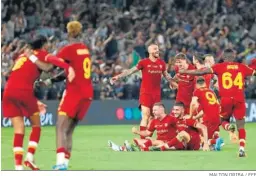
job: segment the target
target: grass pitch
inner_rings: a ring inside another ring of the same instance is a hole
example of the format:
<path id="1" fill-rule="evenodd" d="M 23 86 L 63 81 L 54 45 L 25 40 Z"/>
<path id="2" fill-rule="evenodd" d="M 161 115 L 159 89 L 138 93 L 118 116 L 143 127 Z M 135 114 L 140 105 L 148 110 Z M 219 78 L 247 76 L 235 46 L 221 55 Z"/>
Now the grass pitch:
<path id="1" fill-rule="evenodd" d="M 246 125 L 247 133 L 246 149 L 247 153 L 247 158 L 238 158 L 237 154 L 238 148 L 238 144 L 231 144 L 227 132 L 221 130 L 221 135 L 224 139 L 225 145 L 222 151 L 218 152 L 186 151 L 160 152 L 115 152 L 109 149 L 107 145 L 107 140 L 112 140 L 118 144 L 122 144 L 125 139 L 130 140 L 135 136 L 131 134 L 131 125 L 107 126 L 79 126 L 75 132 L 73 150 L 71 158 L 69 170 L 255 170 L 256 168 L 255 162 L 256 158 L 256 140 L 255 136 L 256 132 L 256 123 L 251 123 Z M 43 127 L 41 139 L 36 155 L 36 162 L 41 170 L 50 170 L 55 163 L 56 159 L 55 150 L 55 127 Z M 14 170 L 12 148 L 13 128 L 2 128 L 1 149 L 2 156 L 1 160 L 2 170 Z M 26 147 L 31 128 L 26 128 L 26 135 L 24 145 Z"/>

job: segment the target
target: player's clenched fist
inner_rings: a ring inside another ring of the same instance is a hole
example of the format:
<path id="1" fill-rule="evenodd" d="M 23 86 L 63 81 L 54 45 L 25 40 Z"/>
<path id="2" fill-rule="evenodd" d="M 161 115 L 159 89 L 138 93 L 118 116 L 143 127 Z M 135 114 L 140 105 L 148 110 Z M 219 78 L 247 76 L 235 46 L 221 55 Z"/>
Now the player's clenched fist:
<path id="1" fill-rule="evenodd" d="M 203 146 L 203 151 L 209 151 L 210 149 L 208 144 L 206 142 Z"/>

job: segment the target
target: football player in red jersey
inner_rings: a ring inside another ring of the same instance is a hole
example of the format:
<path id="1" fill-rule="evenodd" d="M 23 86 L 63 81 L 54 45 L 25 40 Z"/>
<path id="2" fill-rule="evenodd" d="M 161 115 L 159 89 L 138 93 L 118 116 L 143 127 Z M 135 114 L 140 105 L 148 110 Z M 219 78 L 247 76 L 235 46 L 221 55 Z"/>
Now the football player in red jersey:
<path id="1" fill-rule="evenodd" d="M 254 58 L 253 60 L 252 58 L 250 65 L 249 63 L 249 67 L 253 68 L 252 69 L 256 70 L 256 58 Z"/>
<path id="2" fill-rule="evenodd" d="M 206 68 L 205 63 L 204 57 L 198 54 L 196 55 L 194 55 L 193 58 L 193 63 L 196 68 L 196 69 L 201 70 L 205 69 Z M 211 80 L 213 79 L 214 75 L 212 74 L 208 74 L 204 75 L 205 82 L 207 87 L 210 88 L 211 84 Z M 197 77 L 195 77 L 195 82 L 197 79 Z M 195 85 L 196 87 L 196 84 Z"/>
<path id="3" fill-rule="evenodd" d="M 29 140 L 27 156 L 24 162 L 25 166 L 29 167 L 33 170 L 39 170 L 39 168 L 35 165 L 34 160 L 34 155 L 40 139 L 41 132 L 39 111 L 39 107 L 43 106 L 38 101 L 34 94 L 33 86 L 35 81 L 40 77 L 41 71 L 34 63 L 40 60 L 43 64 L 42 69 L 48 71 L 53 67 L 49 62 L 55 60 L 58 66 L 68 69 L 70 74 L 74 76 L 74 73 L 71 67 L 67 64 L 59 64 L 60 60 L 57 58 L 52 59 L 46 50 L 47 48 L 47 38 L 42 36 L 38 36 L 30 45 L 33 50 L 33 57 L 27 56 L 27 52 L 24 54 L 22 54 L 16 59 L 5 88 L 3 99 L 3 113 L 4 117 L 11 118 L 11 120 L 14 130 L 13 149 L 15 161 L 15 170 L 23 170 L 22 162 L 23 158 L 23 144 L 25 129 L 24 120 L 24 116 L 28 117 L 32 125 L 32 129 Z"/>
<path id="4" fill-rule="evenodd" d="M 140 131 L 135 127 L 132 128 L 132 132 L 135 134 L 146 137 L 151 137 L 155 130 L 157 135 L 156 140 L 152 139 L 141 139 L 135 138 L 134 141 L 137 146 L 139 146 L 142 151 L 148 151 L 150 146 L 157 146 L 162 145 L 166 142 L 169 141 L 176 136 L 176 123 L 177 119 L 174 117 L 166 114 L 164 104 L 160 102 L 153 104 L 153 112 L 154 118 L 150 123 L 148 128 L 144 131 Z M 124 147 L 118 146 L 111 141 L 109 141 L 109 145 L 113 150 L 118 151 L 124 151 L 125 148 L 127 149 L 125 151 L 133 151 L 131 147 L 125 141 L 125 147 Z M 172 149 L 181 150 L 185 148 L 181 142 L 176 144 Z"/>
<path id="5" fill-rule="evenodd" d="M 159 57 L 159 49 L 158 45 L 152 44 L 148 47 L 149 58 L 142 59 L 136 66 L 112 78 L 111 80 L 113 83 L 140 70 L 141 70 L 142 74 L 142 82 L 141 84 L 139 102 L 141 107 L 142 113 L 142 119 L 140 125 L 140 131 L 145 131 L 147 127 L 150 117 L 152 113 L 152 108 L 155 102 L 160 102 L 161 98 L 161 80 L 162 74 L 169 82 L 173 82 L 171 77 L 167 71 L 165 62 L 161 59 Z M 142 140 L 145 137 L 141 136 Z"/>
<path id="6" fill-rule="evenodd" d="M 185 54 L 181 53 L 180 53 L 175 56 L 175 58 L 176 72 L 176 76 L 175 74 L 174 79 L 178 84 L 178 88 L 176 98 L 176 102 L 180 102 L 184 103 L 185 107 L 185 114 L 189 114 L 190 112 L 189 108 L 194 89 L 194 76 L 189 75 L 185 74 L 180 74 L 179 71 L 184 69 L 187 70 L 192 70 L 196 68 L 191 64 L 188 63 L 188 60 Z M 170 87 L 172 88 L 173 86 L 172 81 Z"/>
<path id="7" fill-rule="evenodd" d="M 145 137 L 149 137 L 153 135 L 154 131 L 158 132 L 157 133 L 157 137 L 156 140 L 146 139 L 139 139 L 135 138 L 134 141 L 137 145 L 141 147 L 142 150 L 149 150 L 150 145 L 151 146 L 156 146 L 161 145 L 168 141 L 172 140 L 176 135 L 176 123 L 177 119 L 174 117 L 166 114 L 164 105 L 160 102 L 161 103 L 155 103 L 153 107 L 153 111 L 154 119 L 150 122 L 149 126 L 146 131 L 139 131 L 134 127 L 133 126 L 132 133 L 137 134 Z M 184 149 L 184 145 L 180 142 L 175 145 L 173 149 L 179 150 Z"/>
<path id="8" fill-rule="evenodd" d="M 91 80 L 91 60 L 89 50 L 86 45 L 80 42 L 80 37 L 82 30 L 82 26 L 80 22 L 76 21 L 72 21 L 67 24 L 67 28 L 69 40 L 70 44 L 64 47 L 57 53 L 57 57 L 53 56 L 51 58 L 63 58 L 63 65 L 65 60 L 75 69 L 75 77 L 72 82 L 68 82 L 58 109 L 58 118 L 56 124 L 57 131 L 56 138 L 57 147 L 56 152 L 56 164 L 52 169 L 59 170 L 67 170 L 69 161 L 71 155 L 72 143 L 72 138 L 74 130 L 80 120 L 82 120 L 86 114 L 90 106 L 91 102 L 93 98 L 93 88 Z M 43 66 L 42 62 L 37 61 L 36 64 Z"/>
<path id="9" fill-rule="evenodd" d="M 66 89 L 64 93 L 58 109 L 58 116 L 56 128 L 57 128 L 57 135 L 56 133 L 57 141 L 57 147 L 56 151 L 57 159 L 56 164 L 52 169 L 59 170 L 66 170 L 68 167 L 68 163 L 71 155 L 72 143 L 72 138 L 74 130 L 80 120 L 84 118 L 90 106 L 91 102 L 93 98 L 93 86 L 91 80 L 91 59 L 88 47 L 80 41 L 80 38 L 82 30 L 82 26 L 80 22 L 76 21 L 72 21 L 67 24 L 67 30 L 70 44 L 64 47 L 57 53 L 57 57 L 61 58 L 68 62 L 74 68 L 76 75 L 74 79 L 71 83 L 67 83 Z"/>
<path id="10" fill-rule="evenodd" d="M 220 119 L 219 114 L 220 116 L 220 106 L 217 98 L 214 92 L 208 88 L 205 80 L 204 77 L 198 77 L 196 83 L 196 90 L 194 91 L 190 107 L 193 112 L 194 108 L 200 105 L 201 109 L 202 109 L 197 115 L 192 117 L 192 119 L 197 119 L 202 117 L 202 123 L 207 127 L 208 131 L 208 144 L 213 148 L 218 151 L 221 149 L 223 143 L 223 139 L 219 137 L 219 133 Z"/>
<path id="11" fill-rule="evenodd" d="M 235 52 L 231 49 L 226 49 L 221 57 L 225 60 L 223 63 L 216 64 L 210 68 L 203 70 L 183 70 L 179 72 L 194 75 L 203 75 L 211 73 L 218 76 L 219 89 L 219 93 L 221 98 L 221 111 L 222 125 L 225 130 L 233 131 L 234 130 L 233 126 L 229 123 L 230 117 L 233 116 L 236 120 L 236 124 L 238 129 L 239 139 L 239 157 L 245 157 L 245 148 L 244 150 L 245 145 L 246 133 L 244 126 L 245 122 L 246 112 L 244 92 L 244 79 L 249 76 L 256 76 L 256 72 L 251 68 L 245 65 L 240 63 L 234 62 L 235 56 Z"/>
<path id="12" fill-rule="evenodd" d="M 199 150 L 200 148 L 200 142 L 201 142 L 199 130 L 201 130 L 203 134 L 204 141 L 203 150 L 205 151 L 209 151 L 208 138 L 208 134 L 207 136 L 208 131 L 206 126 L 200 123 L 193 119 L 189 118 L 189 119 L 185 116 L 184 111 L 185 113 L 185 107 L 183 103 L 181 102 L 176 102 L 172 110 L 172 112 L 177 119 L 176 126 L 178 133 L 176 137 L 164 144 L 165 145 L 160 146 L 161 150 L 165 150 L 171 148 L 181 142 L 185 143 L 185 150 Z"/>

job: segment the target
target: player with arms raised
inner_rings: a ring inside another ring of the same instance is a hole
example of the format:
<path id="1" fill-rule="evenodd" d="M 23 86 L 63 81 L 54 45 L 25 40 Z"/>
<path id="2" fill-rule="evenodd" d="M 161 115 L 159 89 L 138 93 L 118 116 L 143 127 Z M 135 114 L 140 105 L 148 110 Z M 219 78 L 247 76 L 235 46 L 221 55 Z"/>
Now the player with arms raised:
<path id="1" fill-rule="evenodd" d="M 243 64 L 234 62 L 235 56 L 235 52 L 231 49 L 226 49 L 223 54 L 222 58 L 225 59 L 223 63 L 216 64 L 210 68 L 203 70 L 195 70 L 191 71 L 185 70 L 179 71 L 182 73 L 194 75 L 202 75 L 212 73 L 216 74 L 218 77 L 219 88 L 219 92 L 221 99 L 221 109 L 222 125 L 225 130 L 231 130 L 231 126 L 229 122 L 230 117 L 233 115 L 236 120 L 236 124 L 238 129 L 239 139 L 239 157 L 245 157 L 245 146 L 246 132 L 244 128 L 246 113 L 245 101 L 244 92 L 244 79 L 248 76 L 256 75 L 256 71 L 252 69 Z"/>
<path id="2" fill-rule="evenodd" d="M 140 91 L 139 104 L 140 102 L 142 113 L 142 119 L 140 125 L 140 131 L 145 131 L 147 127 L 152 111 L 153 106 L 155 102 L 160 102 L 161 98 L 161 78 L 162 74 L 170 83 L 172 79 L 166 69 L 166 65 L 164 61 L 159 58 L 159 48 L 156 44 L 151 44 L 148 48 L 149 58 L 146 58 L 142 60 L 134 67 L 112 78 L 112 82 L 118 81 L 124 77 L 128 76 L 140 70 L 142 71 L 142 81 Z M 141 138 L 145 138 L 142 135 Z"/>
<path id="3" fill-rule="evenodd" d="M 33 170 L 39 170 L 39 168 L 35 165 L 34 160 L 34 155 L 40 139 L 41 131 L 40 123 L 39 108 L 38 101 L 34 94 L 33 86 L 35 81 L 39 78 L 41 72 L 40 68 L 48 72 L 53 66 L 49 62 L 55 63 L 58 66 L 67 69 L 69 73 L 68 77 L 71 82 L 74 77 L 74 70 L 66 63 L 62 63 L 57 57 L 49 55 L 46 50 L 48 47 L 47 38 L 42 36 L 38 36 L 35 40 L 31 42 L 31 49 L 33 49 L 33 55 L 27 56 L 27 52 L 23 53 L 17 58 L 13 67 L 6 86 L 3 97 L 3 113 L 4 117 L 11 118 L 11 120 L 14 130 L 13 149 L 15 161 L 15 170 L 23 170 L 22 162 L 23 158 L 23 144 L 25 129 L 24 120 L 24 116 L 28 117 L 32 126 L 32 130 L 30 136 L 28 146 L 28 151 L 25 162 L 24 161 L 25 166 L 29 167 Z M 40 66 L 39 68 L 35 65 L 40 62 Z"/>
<path id="4" fill-rule="evenodd" d="M 208 133 L 208 144 L 213 148 L 218 151 L 221 149 L 221 145 L 223 144 L 223 139 L 219 137 L 219 133 L 220 117 L 219 119 L 220 111 L 220 106 L 217 98 L 214 92 L 208 88 L 205 79 L 202 77 L 198 77 L 196 83 L 196 90 L 194 91 L 191 103 L 190 108 L 193 111 L 199 104 L 202 110 L 196 115 L 191 118 L 193 119 L 197 119 L 202 117 L 202 123 L 207 127 Z"/>

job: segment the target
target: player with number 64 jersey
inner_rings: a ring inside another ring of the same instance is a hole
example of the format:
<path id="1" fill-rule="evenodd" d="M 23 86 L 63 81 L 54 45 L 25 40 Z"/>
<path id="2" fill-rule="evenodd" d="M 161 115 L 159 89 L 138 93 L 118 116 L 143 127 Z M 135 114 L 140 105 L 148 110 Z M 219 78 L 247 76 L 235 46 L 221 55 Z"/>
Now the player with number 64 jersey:
<path id="1" fill-rule="evenodd" d="M 245 153 L 244 149 L 245 145 L 246 132 L 244 128 L 246 113 L 246 109 L 244 93 L 245 78 L 249 76 L 256 76 L 255 70 L 241 63 L 234 62 L 235 58 L 235 52 L 231 49 L 226 49 L 221 57 L 225 60 L 223 63 L 216 64 L 210 68 L 203 70 L 191 70 L 193 71 L 188 70 L 180 71 L 183 73 L 200 76 L 201 75 L 210 74 L 208 73 L 216 74 L 218 78 L 219 88 L 219 92 L 221 99 L 221 109 L 222 125 L 225 130 L 232 132 L 234 129 L 230 123 L 230 117 L 233 116 L 236 120 L 236 124 L 238 129 L 239 137 L 239 157 L 244 157 Z"/>

